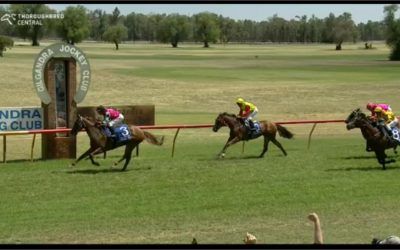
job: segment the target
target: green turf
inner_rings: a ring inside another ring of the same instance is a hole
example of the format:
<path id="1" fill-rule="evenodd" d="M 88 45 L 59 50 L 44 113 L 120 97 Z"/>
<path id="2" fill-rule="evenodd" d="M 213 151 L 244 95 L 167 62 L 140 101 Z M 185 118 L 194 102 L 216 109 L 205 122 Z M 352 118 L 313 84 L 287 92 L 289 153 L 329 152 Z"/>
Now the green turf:
<path id="1" fill-rule="evenodd" d="M 255 158 L 261 150 L 261 140 L 247 143 L 244 154 L 241 154 L 241 143 L 229 149 L 225 159 L 214 158 L 226 138 L 215 135 L 206 140 L 179 141 L 174 158 L 170 157 L 170 147 L 141 146 L 139 158 L 135 157 L 127 172 L 112 171 L 109 167 L 121 154 L 120 150 L 110 153 L 107 159 L 97 158 L 102 167 L 94 167 L 86 160 L 73 169 L 68 167 L 69 161 L 12 162 L 2 166 L 0 178 L 1 200 L 0 213 L 2 220 L 0 224 L 0 243 L 189 243 L 194 236 L 201 243 L 240 243 L 247 231 L 256 235 L 260 243 L 312 243 L 312 227 L 305 218 L 309 212 L 317 212 L 321 217 L 326 243 L 369 243 L 373 236 L 384 236 L 398 231 L 398 182 L 399 164 L 393 164 L 386 172 L 381 169 L 372 155 L 363 151 L 363 141 L 360 137 L 340 138 L 325 137 L 314 140 L 309 151 L 306 140 L 300 138 L 291 141 L 280 139 L 289 154 L 285 158 L 276 147 L 271 145 L 270 150 L 264 159 Z"/>
<path id="2" fill-rule="evenodd" d="M 1 164 L 0 185 L 0 243 L 189 243 L 194 236 L 201 243 L 241 243 L 247 231 L 256 235 L 260 243 L 312 243 L 312 226 L 306 219 L 307 213 L 316 212 L 320 215 L 326 243 L 369 243 L 373 237 L 385 237 L 399 232 L 398 197 L 399 163 L 394 164 L 383 172 L 371 153 L 366 153 L 359 131 L 348 132 L 342 124 L 320 124 L 316 128 L 310 150 L 307 150 L 307 137 L 312 124 L 287 126 L 296 135 L 293 141 L 280 139 L 289 154 L 286 158 L 273 145 L 264 159 L 253 158 L 261 152 L 261 140 L 246 144 L 245 153 L 241 154 L 241 144 L 228 149 L 227 159 L 216 160 L 215 156 L 226 140 L 227 129 L 215 134 L 209 129 L 181 129 L 176 146 L 175 158 L 170 157 L 175 130 L 154 131 L 157 135 L 166 134 L 166 144 L 161 148 L 144 144 L 140 149 L 140 157 L 134 158 L 126 173 L 108 170 L 110 166 L 123 152 L 119 149 L 110 153 L 99 168 L 90 165 L 90 161 L 83 161 L 74 169 L 68 168 L 69 160 L 40 161 L 40 137 L 36 142 L 33 163 L 22 159 L 29 159 L 31 136 L 7 137 L 7 164 Z M 375 43 L 375 50 L 362 50 L 362 44 L 344 44 L 344 51 L 337 52 L 332 45 L 214 45 L 208 50 L 196 44 L 183 44 L 181 48 L 173 49 L 166 45 L 154 44 L 122 44 L 119 51 L 115 51 L 112 44 L 84 43 L 78 45 L 88 56 L 92 69 L 92 81 L 88 94 L 80 106 L 154 104 L 156 108 L 156 124 L 208 124 L 213 122 L 219 112 L 238 112 L 234 101 L 240 96 L 253 101 L 260 109 L 259 118 L 275 121 L 325 119 L 344 119 L 355 107 L 364 107 L 367 101 L 388 102 L 396 112 L 400 109 L 398 98 L 399 62 L 388 62 L 389 50 L 383 43 Z M 1 89 L 0 98 L 3 107 L 40 106 L 39 100 L 34 91 L 31 71 L 35 57 L 49 42 L 39 47 L 19 46 L 18 42 L 12 50 L 8 50 L 0 60 Z M 79 135 L 78 152 L 82 153 L 88 145 L 85 135 Z"/>

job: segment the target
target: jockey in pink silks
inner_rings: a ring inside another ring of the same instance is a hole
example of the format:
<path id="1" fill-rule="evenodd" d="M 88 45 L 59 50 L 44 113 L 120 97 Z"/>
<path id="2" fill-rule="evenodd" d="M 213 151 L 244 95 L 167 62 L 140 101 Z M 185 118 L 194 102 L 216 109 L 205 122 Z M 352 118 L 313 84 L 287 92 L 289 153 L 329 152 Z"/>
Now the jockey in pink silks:
<path id="1" fill-rule="evenodd" d="M 106 108 L 100 105 L 96 109 L 97 112 L 104 117 L 103 124 L 109 128 L 113 136 L 115 134 L 114 131 L 115 126 L 122 124 L 124 121 L 124 117 L 120 112 L 115 109 L 111 108 Z"/>
<path id="2" fill-rule="evenodd" d="M 391 106 L 387 104 L 382 104 L 384 103 L 380 104 L 368 102 L 366 107 L 370 112 L 371 110 L 371 117 L 376 118 L 375 108 L 376 109 L 378 107 L 382 108 L 382 110 L 386 112 L 387 111 L 392 111 Z"/>

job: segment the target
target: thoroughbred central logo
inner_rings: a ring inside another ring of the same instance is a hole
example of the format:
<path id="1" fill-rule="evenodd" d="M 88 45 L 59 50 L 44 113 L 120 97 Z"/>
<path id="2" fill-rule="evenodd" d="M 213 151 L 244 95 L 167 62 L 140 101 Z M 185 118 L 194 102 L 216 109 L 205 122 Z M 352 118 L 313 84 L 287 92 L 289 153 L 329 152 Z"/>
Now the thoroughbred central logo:
<path id="1" fill-rule="evenodd" d="M 3 21 L 7 22 L 11 25 L 13 25 L 13 22 L 11 21 L 16 21 L 16 14 L 10 14 L 6 13 L 8 14 L 4 14 L 1 18 L 0 20 Z"/>
<path id="2" fill-rule="evenodd" d="M 58 43 L 49 46 L 42 50 L 39 54 L 34 63 L 33 72 L 33 83 L 37 93 L 40 98 L 44 104 L 48 104 L 52 101 L 50 96 L 45 85 L 44 74 L 45 69 L 46 65 L 51 58 L 72 58 L 76 61 L 80 68 L 80 82 L 73 100 L 77 103 L 80 103 L 85 97 L 89 87 L 91 76 L 91 74 L 89 62 L 85 54 L 78 48 L 72 45 L 63 43 Z"/>
<path id="3" fill-rule="evenodd" d="M 63 19 L 65 14 L 23 14 L 5 13 L 0 19 L 0 21 L 4 22 L 8 22 L 10 25 L 27 26 L 42 26 L 43 24 L 43 20 L 48 19 Z"/>

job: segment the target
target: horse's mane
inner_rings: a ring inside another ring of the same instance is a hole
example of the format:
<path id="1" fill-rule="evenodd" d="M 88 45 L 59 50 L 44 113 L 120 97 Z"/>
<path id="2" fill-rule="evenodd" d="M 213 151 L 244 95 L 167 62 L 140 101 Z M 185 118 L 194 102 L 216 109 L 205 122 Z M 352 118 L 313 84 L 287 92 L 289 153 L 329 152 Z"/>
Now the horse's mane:
<path id="1" fill-rule="evenodd" d="M 220 113 L 220 115 L 224 115 L 236 118 L 236 115 L 231 113 L 223 112 L 224 113 Z"/>

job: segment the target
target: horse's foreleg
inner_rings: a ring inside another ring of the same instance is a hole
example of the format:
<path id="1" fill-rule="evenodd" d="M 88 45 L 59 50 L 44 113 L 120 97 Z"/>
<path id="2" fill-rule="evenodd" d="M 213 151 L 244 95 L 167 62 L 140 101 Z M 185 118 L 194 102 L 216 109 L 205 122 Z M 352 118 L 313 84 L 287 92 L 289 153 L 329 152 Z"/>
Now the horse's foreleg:
<path id="1" fill-rule="evenodd" d="M 279 144 L 281 143 L 277 141 L 276 138 L 274 138 L 270 140 L 276 145 L 276 146 L 280 148 L 284 155 L 287 156 L 287 154 L 285 150 L 281 144 Z"/>
<path id="2" fill-rule="evenodd" d="M 75 166 L 79 161 L 90 155 L 90 154 L 93 150 L 92 146 L 91 148 L 90 148 L 85 152 L 77 159 L 72 163 L 71 162 L 71 166 Z"/>
<path id="3" fill-rule="evenodd" d="M 230 146 L 236 143 L 241 140 L 240 138 L 236 137 L 235 136 L 232 140 L 230 137 L 225 145 L 221 151 L 218 155 L 220 157 L 224 157 L 225 155 L 226 149 Z"/>
<path id="4" fill-rule="evenodd" d="M 265 156 L 263 155 L 267 152 L 268 148 L 268 145 L 270 140 L 265 136 L 264 137 L 264 147 L 262 152 L 259 157 L 261 158 Z"/>
<path id="5" fill-rule="evenodd" d="M 100 164 L 98 162 L 94 161 L 93 155 L 94 156 L 96 154 L 103 152 L 103 148 L 101 147 L 99 147 L 97 148 L 89 154 L 89 157 L 93 165 L 100 166 Z"/>

